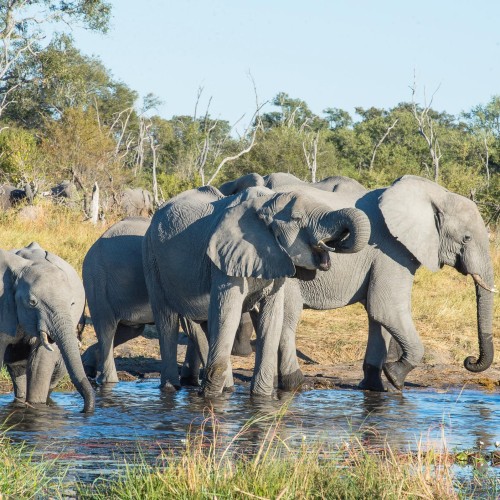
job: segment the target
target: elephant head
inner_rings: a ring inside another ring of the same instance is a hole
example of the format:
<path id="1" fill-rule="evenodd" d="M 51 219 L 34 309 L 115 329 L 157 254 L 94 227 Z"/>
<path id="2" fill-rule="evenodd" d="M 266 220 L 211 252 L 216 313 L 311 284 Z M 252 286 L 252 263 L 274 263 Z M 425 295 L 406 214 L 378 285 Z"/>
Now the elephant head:
<path id="1" fill-rule="evenodd" d="M 226 210 L 211 237 L 207 253 L 216 266 L 229 276 L 273 279 L 295 275 L 297 267 L 312 270 L 327 270 L 331 267 L 329 253 L 334 251 L 348 253 L 360 251 L 367 243 L 370 235 L 370 222 L 362 211 L 352 208 L 333 211 L 327 206 L 317 202 L 311 197 L 301 194 L 291 192 L 264 196 L 248 200 Z"/>
<path id="2" fill-rule="evenodd" d="M 493 293 L 495 289 L 493 281 L 493 268 L 489 251 L 489 243 L 487 230 L 475 203 L 462 196 L 448 191 L 432 181 L 414 176 L 404 176 L 396 181 L 380 197 L 379 205 L 388 229 L 413 255 L 419 262 L 432 271 L 436 271 L 445 265 L 452 266 L 464 275 L 471 274 L 476 285 L 479 348 L 480 352 L 479 359 L 468 356 L 464 362 L 465 369 L 474 372 L 484 371 L 492 364 L 494 352 L 492 333 L 493 309 Z"/>
<path id="3" fill-rule="evenodd" d="M 85 374 L 81 360 L 76 332 L 79 317 L 82 311 L 75 310 L 76 301 L 74 289 L 67 274 L 57 265 L 57 258 L 51 263 L 51 254 L 46 253 L 43 260 L 31 260 L 12 253 L 0 250 L 0 273 L 2 280 L 0 287 L 0 332 L 15 337 L 20 330 L 26 336 L 38 339 L 42 348 L 52 350 L 54 341 L 60 351 L 71 379 L 73 383 L 84 399 L 84 412 L 91 412 L 94 408 L 94 392 Z M 37 254 L 39 247 L 32 250 Z"/>

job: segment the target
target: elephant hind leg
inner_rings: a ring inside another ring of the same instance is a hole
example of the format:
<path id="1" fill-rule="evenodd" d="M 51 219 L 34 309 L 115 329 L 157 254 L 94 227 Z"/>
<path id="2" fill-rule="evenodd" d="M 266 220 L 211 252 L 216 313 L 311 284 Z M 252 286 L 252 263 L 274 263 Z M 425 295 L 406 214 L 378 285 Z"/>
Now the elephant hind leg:
<path id="1" fill-rule="evenodd" d="M 94 323 L 94 327 L 98 341 L 99 351 L 98 367 L 97 371 L 98 373 L 97 382 L 102 384 L 109 383 L 114 383 L 118 382 L 118 378 L 115 365 L 113 347 L 115 334 L 118 327 L 117 321 L 113 318 L 102 320 L 99 318 L 92 318 Z"/>
<path id="2" fill-rule="evenodd" d="M 359 389 L 381 392 L 388 390 L 383 383 L 381 375 L 383 365 L 386 359 L 387 353 L 387 344 L 392 337 L 381 324 L 369 318 L 369 332 L 367 346 L 363 366 L 364 378 L 358 385 Z"/>

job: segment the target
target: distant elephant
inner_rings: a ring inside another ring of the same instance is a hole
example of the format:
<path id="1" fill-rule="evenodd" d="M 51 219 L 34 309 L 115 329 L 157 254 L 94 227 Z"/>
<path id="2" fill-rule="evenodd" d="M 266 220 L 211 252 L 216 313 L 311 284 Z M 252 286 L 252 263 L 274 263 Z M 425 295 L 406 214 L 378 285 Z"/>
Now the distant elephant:
<path id="1" fill-rule="evenodd" d="M 130 217 L 122 220 L 110 227 L 90 248 L 83 261 L 82 274 L 89 308 L 98 343 L 89 347 L 82 357 L 87 375 L 96 376 L 99 383 L 116 383 L 118 379 L 112 349 L 143 334 L 145 325 L 154 323 L 153 313 L 151 308 L 143 270 L 142 247 L 143 237 L 151 222 L 150 218 Z M 193 325 L 185 323 L 182 328 L 189 334 L 188 350 L 181 374 L 182 383 L 197 385 L 200 361 L 205 364 L 208 352 L 208 343 L 204 332 Z M 243 355 L 251 353 L 245 350 L 248 344 L 244 340 L 252 334 L 252 325 L 248 318 L 244 318 L 233 353 Z"/>
<path id="2" fill-rule="evenodd" d="M 78 194 L 76 185 L 72 182 L 68 180 L 63 180 L 58 184 L 50 188 L 50 190 L 42 193 L 42 196 L 50 196 L 55 200 L 60 201 L 66 203 L 70 203 L 78 201 Z"/>
<path id="3" fill-rule="evenodd" d="M 148 190 L 141 188 L 126 188 L 121 195 L 120 206 L 124 216 L 128 217 L 137 216 L 147 217 L 152 215 L 154 211 L 154 202 L 152 194 Z"/>
<path id="4" fill-rule="evenodd" d="M 23 200 L 27 200 L 29 203 L 33 203 L 33 193 L 30 185 L 26 183 L 25 189 L 17 188 L 13 186 L 9 185 L 0 185 L 0 209 L 7 210 L 13 207 Z"/>
<path id="5" fill-rule="evenodd" d="M 476 284 L 479 351 L 479 358 L 468 357 L 464 362 L 465 369 L 477 373 L 488 368 L 493 360 L 492 320 L 493 316 L 493 272 L 487 230 L 475 203 L 464 197 L 449 191 L 429 180 L 415 176 L 407 175 L 397 180 L 389 187 L 358 194 L 343 190 L 337 193 L 330 193 L 314 190 L 314 197 L 332 210 L 355 206 L 367 214 L 371 224 L 371 236 L 369 245 L 356 254 L 348 255 L 332 254 L 332 268 L 308 281 L 287 280 L 286 287 L 285 322 L 283 336 L 293 340 L 296 327 L 303 307 L 322 310 L 333 309 L 359 302 L 364 304 L 368 312 L 369 328 L 368 345 L 363 367 L 365 376 L 359 387 L 364 389 L 384 390 L 381 375 L 382 369 L 390 382 L 398 389 L 402 389 L 407 375 L 422 359 L 424 348 L 413 322 L 411 312 L 411 294 L 415 272 L 422 264 L 434 272 L 446 265 L 453 267 L 463 274 L 471 274 Z M 385 362 L 391 335 L 403 352 L 398 360 Z M 285 181 L 283 187 L 275 186 L 276 191 L 310 193 L 313 188 L 305 186 L 289 186 Z M 290 340 L 286 352 L 279 352 L 292 365 L 295 361 L 295 344 Z"/>
<path id="6" fill-rule="evenodd" d="M 85 303 L 85 296 L 82 282 L 75 270 L 61 258 L 44 250 L 35 242 L 15 252 L 0 251 L 0 273 L 3 279 L 0 288 L 0 363 L 5 362 L 13 381 L 16 400 L 25 401 L 31 404 L 46 403 L 50 392 L 67 370 L 73 383 L 84 399 L 84 412 L 93 412 L 95 403 L 94 392 L 84 372 L 80 356 L 77 330 L 81 320 Z"/>
<path id="7" fill-rule="evenodd" d="M 258 303 L 256 362 L 250 390 L 255 394 L 270 395 L 274 388 L 274 380 L 278 370 L 278 346 L 281 341 L 285 278 L 294 276 L 299 268 L 325 271 L 330 268 L 330 252 L 358 252 L 366 245 L 370 232 L 368 220 L 362 212 L 354 208 L 335 211 L 308 196 L 291 193 L 266 194 L 244 200 L 237 196 L 224 197 L 216 188 L 204 187 L 182 193 L 168 201 L 154 214 L 143 244 L 144 271 L 156 325 L 159 333 L 162 358 L 161 385 L 178 386 L 179 382 L 175 364 L 178 332 L 178 315 L 199 322 L 208 322 L 209 351 L 202 392 L 207 396 L 220 394 L 231 377 L 230 353 L 242 312 L 250 311 Z"/>

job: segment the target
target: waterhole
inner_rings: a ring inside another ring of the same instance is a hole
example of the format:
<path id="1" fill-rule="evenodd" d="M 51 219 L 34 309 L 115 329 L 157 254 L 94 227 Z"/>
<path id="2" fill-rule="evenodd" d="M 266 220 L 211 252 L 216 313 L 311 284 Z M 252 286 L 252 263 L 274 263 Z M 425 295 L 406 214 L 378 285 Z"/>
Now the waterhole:
<path id="1" fill-rule="evenodd" d="M 212 414 L 217 420 L 222 447 L 237 436 L 236 445 L 249 448 L 260 445 L 272 422 L 278 420 L 281 437 L 291 445 L 318 441 L 335 446 L 348 441 L 354 434 L 364 446 L 375 447 L 389 444 L 393 450 L 409 451 L 424 448 L 456 450 L 495 450 L 495 443 L 500 442 L 500 394 L 468 390 L 440 393 L 428 390 L 409 390 L 402 393 L 374 393 L 350 390 L 313 390 L 279 399 L 257 399 L 250 396 L 247 387 L 239 386 L 235 392 L 212 401 Z M 46 457 L 54 456 L 68 465 L 71 475 L 85 481 L 120 470 L 125 461 L 139 457 L 152 461 L 163 451 L 174 452 L 183 448 L 189 435 L 193 436 L 207 419 L 211 425 L 209 403 L 193 388 L 184 388 L 174 393 L 160 393 L 158 380 L 151 379 L 135 382 L 121 382 L 110 387 L 97 389 L 95 414 L 89 415 L 80 413 L 83 403 L 78 393 L 53 393 L 53 406 L 44 408 L 16 408 L 12 403 L 12 395 L 0 395 L 0 418 L 9 437 L 16 441 L 25 441 Z M 241 436 L 239 432 L 251 418 L 255 422 Z"/>

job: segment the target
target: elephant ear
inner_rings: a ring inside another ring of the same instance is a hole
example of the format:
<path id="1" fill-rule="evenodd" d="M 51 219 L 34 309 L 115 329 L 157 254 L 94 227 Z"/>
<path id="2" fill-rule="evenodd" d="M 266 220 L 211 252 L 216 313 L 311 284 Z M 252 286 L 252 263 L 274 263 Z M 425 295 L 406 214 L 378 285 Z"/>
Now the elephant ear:
<path id="1" fill-rule="evenodd" d="M 266 279 L 273 279 L 295 275 L 295 268 L 287 252 L 280 246 L 268 224 L 268 220 L 254 206 L 253 199 L 233 207 L 227 209 L 212 234 L 208 247 L 207 254 L 213 263 L 224 273 L 229 276 L 240 277 L 250 277 Z"/>
<path id="2" fill-rule="evenodd" d="M 0 333 L 8 334 L 14 337 L 16 334 L 18 321 L 17 318 L 17 309 L 15 299 L 15 283 L 24 266 L 26 259 L 6 251 L 0 250 Z"/>
<path id="3" fill-rule="evenodd" d="M 441 208 L 447 191 L 432 181 L 416 176 L 407 175 L 397 180 L 388 188 L 384 192 L 379 199 L 379 206 L 390 233 L 408 249 L 420 263 L 432 271 L 439 271 L 439 251 L 440 243 L 439 226 L 443 213 Z"/>

